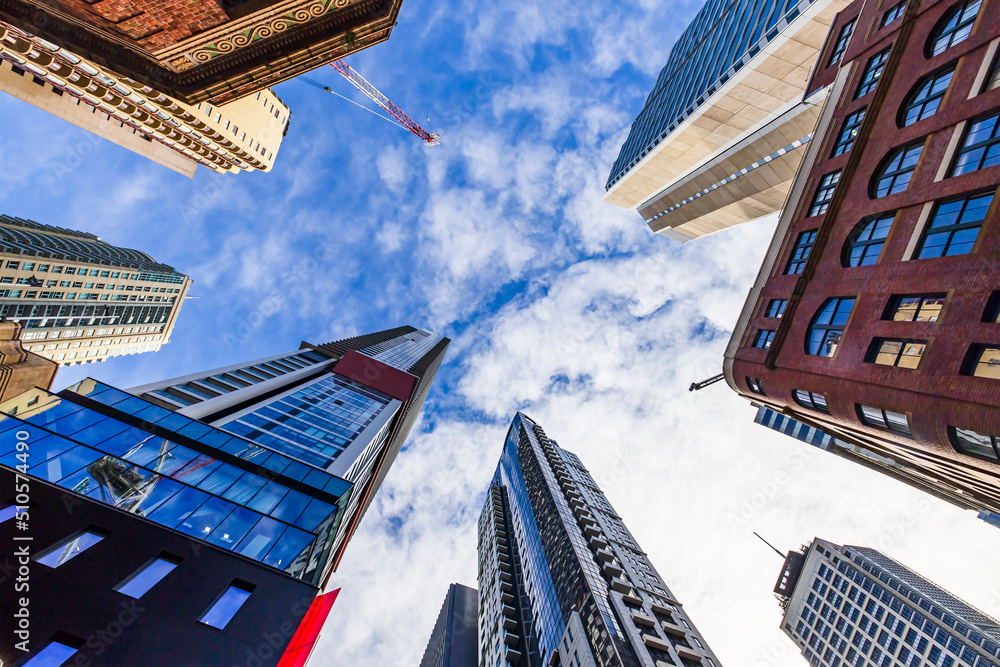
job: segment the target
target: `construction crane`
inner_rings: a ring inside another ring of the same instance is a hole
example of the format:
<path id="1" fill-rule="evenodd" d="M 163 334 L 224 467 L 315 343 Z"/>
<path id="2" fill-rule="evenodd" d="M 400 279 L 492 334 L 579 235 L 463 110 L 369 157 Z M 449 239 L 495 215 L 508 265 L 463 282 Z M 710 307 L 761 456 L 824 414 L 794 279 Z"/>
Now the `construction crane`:
<path id="1" fill-rule="evenodd" d="M 354 86 L 391 115 L 395 123 L 422 139 L 427 146 L 440 145 L 440 134 L 426 131 L 369 82 L 353 69 L 341 58 L 332 62 L 331 66 Z M 328 87 L 324 87 L 325 92 L 337 94 Z"/>

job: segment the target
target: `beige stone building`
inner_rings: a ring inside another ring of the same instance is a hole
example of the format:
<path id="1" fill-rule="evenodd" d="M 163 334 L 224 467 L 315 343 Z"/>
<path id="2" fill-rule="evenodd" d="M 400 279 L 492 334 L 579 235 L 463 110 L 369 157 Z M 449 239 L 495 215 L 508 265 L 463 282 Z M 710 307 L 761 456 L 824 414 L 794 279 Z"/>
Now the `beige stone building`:
<path id="1" fill-rule="evenodd" d="M 801 0 L 769 6 L 750 0 L 731 1 L 709 0 L 678 42 L 612 168 L 604 200 L 622 208 L 637 209 L 652 230 L 682 243 L 780 211 L 817 121 L 827 89 L 803 99 L 813 69 L 836 14 L 849 3 L 845 0 Z"/>
<path id="2" fill-rule="evenodd" d="M 189 277 L 139 251 L 114 246 L 93 235 L 0 215 L 0 322 L 18 322 L 23 329 L 20 338 L 25 349 L 62 365 L 100 362 L 111 357 L 157 351 L 168 341 L 191 282 Z"/>
<path id="3" fill-rule="evenodd" d="M 206 102 L 192 106 L 169 97 L 150 87 L 114 73 L 65 50 L 4 23 L 0 23 L 0 90 L 184 175 L 192 178 L 199 165 L 217 172 L 268 171 L 272 168 L 289 122 L 289 109 L 269 88 L 218 107 Z"/>

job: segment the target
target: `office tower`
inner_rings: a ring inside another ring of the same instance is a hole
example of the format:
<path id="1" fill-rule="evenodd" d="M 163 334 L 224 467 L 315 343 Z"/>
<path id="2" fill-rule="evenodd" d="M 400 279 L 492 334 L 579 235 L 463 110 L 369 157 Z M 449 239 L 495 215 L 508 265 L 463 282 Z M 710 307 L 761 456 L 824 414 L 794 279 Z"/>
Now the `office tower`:
<path id="1" fill-rule="evenodd" d="M 78 54 L 86 60 L 106 64 L 109 68 L 190 104 L 207 101 L 221 106 L 388 39 L 398 15 L 402 0 L 157 0 L 82 0 L 0 0 L 0 19 Z"/>
<path id="2" fill-rule="evenodd" d="M 27 350 L 63 365 L 100 362 L 112 357 L 159 350 L 169 339 L 191 281 L 187 276 L 141 252 L 112 245 L 91 234 L 0 215 L 0 317 L 22 325 L 21 339 Z"/>
<path id="3" fill-rule="evenodd" d="M 864 667 L 933 665 L 943 667 L 987 666 L 995 664 L 1000 655 L 1000 625 L 993 619 L 873 548 L 842 546 L 817 538 L 799 552 L 789 552 L 774 591 L 783 611 L 782 630 L 794 641 L 810 664 L 819 667 L 846 665 Z"/>
<path id="4" fill-rule="evenodd" d="M 117 666 L 137 664 L 277 666 L 300 665 L 317 636 L 334 599 L 316 597 L 325 588 L 361 518 L 414 423 L 449 340 L 408 326 L 321 345 L 303 343 L 300 350 L 126 391 L 89 379 L 57 394 L 37 389 L 0 406 L 7 415 L 0 423 L 0 539 L 4 545 L 25 545 L 31 586 L 29 654 L 20 651 L 10 623 L 0 626 L 0 660 L 17 666 L 45 654 L 72 656 L 78 664 Z M 7 619 L 19 612 L 15 595 L 0 596 L 0 612 Z M 14 519 L 14 504 L 27 506 L 30 519 Z"/>
<path id="5" fill-rule="evenodd" d="M 429 640 L 419 667 L 477 667 L 478 649 L 477 635 L 478 623 L 478 594 L 476 590 L 456 583 L 451 584 Z"/>
<path id="6" fill-rule="evenodd" d="M 667 665 L 716 667 L 720 664 L 686 613 L 625 526 L 578 457 L 551 441 L 540 427 L 522 413 L 517 413 L 507 434 L 503 451 L 479 519 L 479 666 L 507 665 L 561 667 L 663 667 Z"/>
<path id="7" fill-rule="evenodd" d="M 821 87 L 802 99 L 813 67 L 833 19 L 849 0 L 782 0 L 773 3 L 754 0 L 708 0 L 671 50 L 670 55 L 609 174 L 604 200 L 622 208 L 636 209 L 652 230 L 682 243 L 776 212 L 780 209 L 818 120 L 818 105 L 829 91 Z"/>
<path id="8" fill-rule="evenodd" d="M 265 88 L 244 98 L 229 98 L 222 104 L 203 103 L 191 105 L 162 93 L 156 84 L 152 87 L 116 73 L 95 61 L 91 61 L 9 24 L 0 23 L 0 90 L 184 175 L 193 177 L 198 164 L 219 173 L 271 169 L 289 123 L 290 111 L 272 91 Z M 65 148 L 57 153 L 56 175 L 60 176 L 86 162 L 93 146 Z"/>
<path id="9" fill-rule="evenodd" d="M 962 507 L 1000 513 L 1000 374 L 996 371 L 1000 357 L 1000 286 L 995 278 L 1000 239 L 994 197 L 1000 178 L 993 156 L 1000 110 L 995 39 L 1000 33 L 1000 15 L 978 1 L 889 5 L 856 1 L 842 11 L 833 27 L 808 93 L 826 85 L 831 91 L 756 281 L 745 304 L 725 354 L 724 369 L 728 384 L 743 396 L 908 469 Z M 848 44 L 840 37 L 855 34 Z"/>

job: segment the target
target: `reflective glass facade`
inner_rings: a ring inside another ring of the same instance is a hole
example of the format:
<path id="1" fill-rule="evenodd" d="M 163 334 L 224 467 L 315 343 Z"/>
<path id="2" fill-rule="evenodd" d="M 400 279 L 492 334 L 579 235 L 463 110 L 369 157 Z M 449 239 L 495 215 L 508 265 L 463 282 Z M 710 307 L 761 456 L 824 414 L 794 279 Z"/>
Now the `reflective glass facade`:
<path id="1" fill-rule="evenodd" d="M 360 352 L 397 369 L 407 371 L 441 341 L 443 337 L 424 330 L 419 330 L 393 339 L 384 343 L 374 345 L 361 349 Z"/>
<path id="2" fill-rule="evenodd" d="M 943 667 L 995 667 L 1000 661 L 1000 625 L 993 619 L 879 552 L 868 548 L 837 545 L 816 539 L 806 553 L 802 569 L 789 597 L 779 596 L 786 608 L 782 628 L 802 650 L 804 657 L 815 667 L 905 665 L 933 665 Z"/>
<path id="3" fill-rule="evenodd" d="M 269 402 L 223 425 L 226 431 L 236 434 L 322 468 L 331 464 L 390 403 L 390 397 L 331 373 L 306 385 L 291 394 Z"/>
<path id="4" fill-rule="evenodd" d="M 816 0 L 709 0 L 671 50 L 667 63 L 661 72 L 612 168 L 606 187 L 610 188 L 708 98 L 725 83 L 782 30 Z"/>

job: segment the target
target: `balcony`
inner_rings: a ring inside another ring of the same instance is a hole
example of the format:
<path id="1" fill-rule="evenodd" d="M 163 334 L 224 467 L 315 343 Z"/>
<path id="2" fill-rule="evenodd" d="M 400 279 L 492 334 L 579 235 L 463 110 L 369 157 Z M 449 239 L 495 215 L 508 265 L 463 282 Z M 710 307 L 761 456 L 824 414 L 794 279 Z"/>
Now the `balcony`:
<path id="1" fill-rule="evenodd" d="M 521 658 L 521 653 L 512 647 L 507 646 L 504 653 L 505 659 L 510 662 L 515 663 L 519 663 Z"/>
<path id="2" fill-rule="evenodd" d="M 504 629 L 509 630 L 515 630 L 517 626 L 515 619 L 511 616 L 503 616 L 503 625 Z"/>
<path id="3" fill-rule="evenodd" d="M 675 646 L 675 649 L 680 657 L 689 660 L 700 662 L 702 657 L 701 653 L 692 648 L 683 646 Z"/>
<path id="4" fill-rule="evenodd" d="M 661 622 L 661 626 L 665 632 L 671 635 L 679 637 L 685 637 L 686 633 L 685 629 L 675 624 L 668 622 L 665 621 Z"/>
<path id="5" fill-rule="evenodd" d="M 604 548 L 600 548 L 595 551 L 595 556 L 596 560 L 600 563 L 610 562 L 614 560 L 615 556 L 611 552 Z"/>
<path id="6" fill-rule="evenodd" d="M 507 592 L 501 592 L 501 602 L 506 605 L 510 605 L 514 603 L 514 598 L 512 594 Z"/>
<path id="7" fill-rule="evenodd" d="M 593 536 L 589 541 L 590 546 L 592 550 L 608 549 L 608 542 L 601 536 Z"/>
<path id="8" fill-rule="evenodd" d="M 648 616 L 643 613 L 636 611 L 632 611 L 631 616 L 634 622 L 640 624 L 650 627 L 650 628 L 655 627 L 656 623 L 655 619 Z"/>
<path id="9" fill-rule="evenodd" d="M 507 646 L 512 647 L 516 647 L 520 639 L 519 636 L 511 632 L 505 630 L 503 633 L 503 641 Z"/>
<path id="10" fill-rule="evenodd" d="M 669 654 L 670 644 L 662 639 L 654 635 L 642 633 L 643 642 L 646 646 L 659 651 L 662 651 Z"/>
<path id="11" fill-rule="evenodd" d="M 632 594 L 632 588 L 629 583 L 620 578 L 616 578 L 611 579 L 610 585 L 611 589 L 617 592 L 624 594 Z"/>
<path id="12" fill-rule="evenodd" d="M 623 569 L 614 562 L 604 563 L 603 569 L 604 575 L 612 579 L 620 577 L 623 573 Z"/>
<path id="13" fill-rule="evenodd" d="M 598 536 L 601 534 L 599 529 L 597 528 L 595 524 L 586 524 L 583 529 L 584 534 L 589 537 L 593 537 Z"/>

